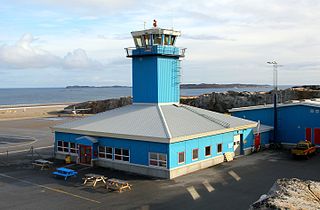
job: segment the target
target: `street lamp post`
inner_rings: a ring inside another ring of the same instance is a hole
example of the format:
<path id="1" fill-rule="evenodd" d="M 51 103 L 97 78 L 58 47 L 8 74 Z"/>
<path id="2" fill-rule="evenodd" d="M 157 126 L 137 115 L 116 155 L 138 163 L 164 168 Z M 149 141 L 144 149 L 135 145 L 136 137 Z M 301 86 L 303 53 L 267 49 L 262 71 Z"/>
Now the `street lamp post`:
<path id="1" fill-rule="evenodd" d="M 277 103 L 278 81 L 278 68 L 280 65 L 275 61 L 271 61 L 273 62 L 267 62 L 267 64 L 269 64 L 273 66 L 273 89 L 274 87 L 273 96 L 273 102 L 274 120 L 273 138 L 273 143 L 277 143 L 277 132 L 278 124 L 277 107 Z"/>

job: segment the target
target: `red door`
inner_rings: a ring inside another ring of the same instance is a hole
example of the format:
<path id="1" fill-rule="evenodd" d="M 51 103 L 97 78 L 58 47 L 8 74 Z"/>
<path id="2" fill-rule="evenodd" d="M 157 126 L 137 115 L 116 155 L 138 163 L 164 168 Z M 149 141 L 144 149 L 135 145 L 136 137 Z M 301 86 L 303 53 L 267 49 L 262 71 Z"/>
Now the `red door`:
<path id="1" fill-rule="evenodd" d="M 310 141 L 311 143 L 312 141 L 312 129 L 310 128 L 306 128 L 306 133 L 305 134 L 306 140 Z"/>
<path id="2" fill-rule="evenodd" d="M 320 144 L 320 128 L 314 128 L 314 144 Z"/>
<path id="3" fill-rule="evenodd" d="M 256 151 L 260 149 L 259 148 L 261 143 L 261 138 L 260 134 L 255 134 L 254 144 L 255 146 Z"/>
<path id="4" fill-rule="evenodd" d="M 91 165 L 92 151 L 92 150 L 91 146 L 80 145 L 80 163 L 82 164 L 86 164 Z"/>

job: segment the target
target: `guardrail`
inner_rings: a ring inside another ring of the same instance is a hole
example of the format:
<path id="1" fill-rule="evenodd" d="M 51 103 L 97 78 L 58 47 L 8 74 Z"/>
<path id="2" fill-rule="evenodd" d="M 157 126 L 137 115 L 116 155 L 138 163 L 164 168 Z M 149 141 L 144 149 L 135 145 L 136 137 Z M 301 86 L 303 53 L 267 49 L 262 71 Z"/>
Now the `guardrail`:
<path id="1" fill-rule="evenodd" d="M 127 58 L 128 57 L 132 57 L 144 55 L 160 55 L 176 57 L 185 57 L 185 52 L 186 48 L 180 48 L 168 46 L 151 46 L 149 47 L 137 48 L 133 47 L 125 48 Z"/>

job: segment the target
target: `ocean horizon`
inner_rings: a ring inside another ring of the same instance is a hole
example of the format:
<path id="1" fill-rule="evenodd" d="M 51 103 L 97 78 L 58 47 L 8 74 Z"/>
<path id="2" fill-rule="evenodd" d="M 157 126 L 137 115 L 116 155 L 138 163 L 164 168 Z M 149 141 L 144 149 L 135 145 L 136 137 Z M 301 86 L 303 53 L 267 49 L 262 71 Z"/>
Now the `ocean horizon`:
<path id="1" fill-rule="evenodd" d="M 132 87 L 113 87 L 81 88 L 68 88 L 62 87 L 64 88 L 0 88 L 0 105 L 15 105 L 24 104 L 28 105 L 35 104 L 67 103 L 78 103 L 88 101 L 101 100 L 124 97 L 132 95 Z M 180 89 L 180 96 L 196 96 L 213 92 L 220 92 L 233 91 L 240 92 L 247 91 L 251 92 L 266 91 L 270 91 L 272 88 L 272 86 L 266 87 L 263 86 L 259 87 L 235 88 L 218 88 L 196 89 Z M 293 86 L 291 85 L 283 85 L 278 87 L 281 89 L 285 89 Z"/>

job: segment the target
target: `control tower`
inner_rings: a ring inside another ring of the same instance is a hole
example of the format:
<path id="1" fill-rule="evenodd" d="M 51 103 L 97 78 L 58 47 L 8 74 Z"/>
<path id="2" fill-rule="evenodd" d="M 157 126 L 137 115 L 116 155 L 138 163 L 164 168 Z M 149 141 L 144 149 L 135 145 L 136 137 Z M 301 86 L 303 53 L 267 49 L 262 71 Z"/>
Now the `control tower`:
<path id="1" fill-rule="evenodd" d="M 135 46 L 134 48 L 126 48 L 127 56 L 128 57 L 132 58 L 132 67 L 133 103 L 151 103 L 155 104 L 164 103 L 179 103 L 180 93 L 180 71 L 181 69 L 180 58 L 184 57 L 185 48 L 179 48 L 175 46 L 177 39 L 181 33 L 171 29 L 164 29 L 158 28 L 155 21 L 153 28 L 140 31 L 131 32 Z"/>

